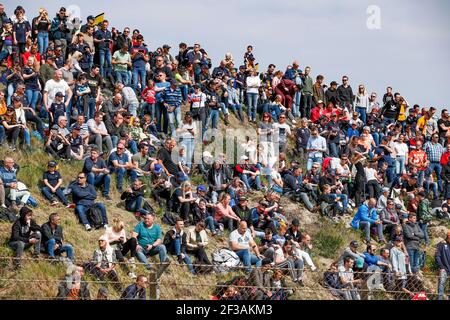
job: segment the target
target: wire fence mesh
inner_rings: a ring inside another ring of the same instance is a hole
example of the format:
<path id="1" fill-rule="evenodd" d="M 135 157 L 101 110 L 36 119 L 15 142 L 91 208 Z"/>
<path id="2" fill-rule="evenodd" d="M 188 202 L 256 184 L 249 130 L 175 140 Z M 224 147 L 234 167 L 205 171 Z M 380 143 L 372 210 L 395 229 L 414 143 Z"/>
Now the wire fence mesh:
<path id="1" fill-rule="evenodd" d="M 281 268 L 273 265 L 266 265 L 258 268 L 239 266 L 226 268 L 215 265 L 196 264 L 188 265 L 170 258 L 169 263 L 160 263 L 151 261 L 149 271 L 142 263 L 118 262 L 114 270 L 115 276 L 106 275 L 102 276 L 87 267 L 86 263 L 89 259 L 73 261 L 63 260 L 57 263 L 52 259 L 39 258 L 41 259 L 25 258 L 26 264 L 23 271 L 15 273 L 8 272 L 6 267 L 12 263 L 13 257 L 0 257 L 0 299 L 19 300 L 50 300 L 56 298 L 59 286 L 64 283 L 74 284 L 75 269 L 69 269 L 71 265 L 85 266 L 85 274 L 82 278 L 84 283 L 91 289 L 91 298 L 95 298 L 96 291 L 103 287 L 110 288 L 109 299 L 119 299 L 124 289 L 136 281 L 127 274 L 130 270 L 137 275 L 141 274 L 147 277 L 147 298 L 166 300 L 241 300 L 328 300 L 332 299 L 355 300 L 399 300 L 422 299 L 435 300 L 439 298 L 438 293 L 440 275 L 435 273 L 396 274 L 388 269 L 386 273 L 374 267 L 370 272 L 355 272 L 350 273 L 326 270 L 294 269 L 290 266 Z M 341 278 L 352 279 L 352 283 L 343 284 Z M 441 298 L 448 299 L 448 292 L 444 292 Z M 441 276 L 441 283 L 449 282 Z M 51 268 L 53 272 L 44 272 Z"/>

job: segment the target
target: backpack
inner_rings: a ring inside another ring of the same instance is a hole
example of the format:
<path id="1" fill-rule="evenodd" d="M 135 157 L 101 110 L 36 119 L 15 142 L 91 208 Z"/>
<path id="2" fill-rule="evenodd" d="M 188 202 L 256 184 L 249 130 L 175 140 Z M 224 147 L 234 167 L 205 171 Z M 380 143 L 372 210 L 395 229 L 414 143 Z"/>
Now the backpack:
<path id="1" fill-rule="evenodd" d="M 225 248 L 221 248 L 223 249 L 216 249 L 212 254 L 212 262 L 214 266 L 214 269 L 216 273 L 225 273 L 229 272 L 231 268 L 237 267 L 241 265 L 241 263 L 240 259 L 235 252 Z"/>
<path id="2" fill-rule="evenodd" d="M 17 219 L 16 215 L 9 210 L 8 208 L 0 207 L 0 221 L 15 222 Z"/>
<path id="3" fill-rule="evenodd" d="M 177 216 L 174 214 L 168 211 L 169 212 L 165 212 L 161 220 L 162 220 L 162 222 L 168 225 L 174 226 L 176 223 Z"/>
<path id="4" fill-rule="evenodd" d="M 103 226 L 103 222 L 102 215 L 100 208 L 96 205 L 94 204 L 93 206 L 89 208 L 87 214 L 87 218 L 89 222 L 90 225 L 96 229 L 98 229 L 102 227 Z"/>

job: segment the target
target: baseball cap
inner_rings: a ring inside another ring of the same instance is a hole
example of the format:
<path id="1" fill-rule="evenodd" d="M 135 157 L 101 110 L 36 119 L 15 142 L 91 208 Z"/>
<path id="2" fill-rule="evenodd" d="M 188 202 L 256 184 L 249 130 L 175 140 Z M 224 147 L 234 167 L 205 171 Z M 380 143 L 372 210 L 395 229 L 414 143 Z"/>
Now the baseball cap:
<path id="1" fill-rule="evenodd" d="M 174 79 L 173 78 L 170 82 L 170 85 L 175 85 L 173 86 L 178 85 L 178 81 Z"/>
<path id="2" fill-rule="evenodd" d="M 292 220 L 292 225 L 297 227 L 301 226 L 300 225 L 299 219 L 295 218 Z"/>
<path id="3" fill-rule="evenodd" d="M 177 180 L 181 182 L 184 182 L 188 180 L 188 178 L 183 172 L 179 172 L 177 175 Z"/>
<path id="4" fill-rule="evenodd" d="M 21 98 L 19 96 L 15 95 L 12 97 L 12 101 L 21 101 Z"/>
<path id="5" fill-rule="evenodd" d="M 59 126 L 55 124 L 55 126 L 54 124 L 51 128 L 51 130 L 59 130 Z"/>
<path id="6" fill-rule="evenodd" d="M 100 236 L 98 240 L 100 241 L 104 241 L 108 242 L 108 237 L 105 235 L 101 235 L 103 236 Z"/>
<path id="7" fill-rule="evenodd" d="M 87 17 L 87 20 L 93 20 L 96 18 L 94 16 L 90 15 Z"/>
<path id="8" fill-rule="evenodd" d="M 60 12 L 66 12 L 66 8 L 65 7 L 61 7 L 59 11 Z"/>
<path id="9" fill-rule="evenodd" d="M 410 174 L 410 179 L 417 179 L 418 178 L 417 175 L 413 174 L 411 176 Z M 419 192 L 419 194 L 421 193 L 425 194 L 423 192 Z"/>
<path id="10" fill-rule="evenodd" d="M 158 174 L 162 172 L 163 170 L 163 168 L 161 164 L 155 164 L 153 171 L 154 173 Z"/>
<path id="11" fill-rule="evenodd" d="M 55 97 L 64 97 L 64 94 L 61 92 L 57 92 L 55 95 Z"/>
<path id="12" fill-rule="evenodd" d="M 198 191 L 202 192 L 206 192 L 207 190 L 205 186 L 203 185 L 199 185 L 197 188 Z"/>
<path id="13" fill-rule="evenodd" d="M 399 242 L 403 241 L 403 237 L 401 236 L 397 236 L 394 238 L 394 242 Z"/>
<path id="14" fill-rule="evenodd" d="M 10 105 L 6 107 L 8 108 L 6 109 L 11 110 L 15 110 L 14 106 Z"/>
<path id="15" fill-rule="evenodd" d="M 171 47 L 169 45 L 165 44 L 163 46 L 164 49 L 170 49 Z"/>
<path id="16" fill-rule="evenodd" d="M 331 86 L 339 84 L 335 81 L 332 81 L 330 84 Z"/>
<path id="17" fill-rule="evenodd" d="M 244 155 L 243 154 L 240 158 L 241 161 L 246 160 L 250 159 L 247 157 L 249 156 Z"/>
<path id="18" fill-rule="evenodd" d="M 249 199 L 245 196 L 241 196 L 240 198 L 239 196 L 239 201 L 246 201 Z"/>
<path id="19" fill-rule="evenodd" d="M 387 187 L 383 187 L 382 190 L 383 194 L 385 192 L 389 192 L 390 189 Z"/>
<path id="20" fill-rule="evenodd" d="M 318 100 L 317 104 L 323 104 L 324 102 L 322 100 Z"/>
<path id="21" fill-rule="evenodd" d="M 47 165 L 47 167 L 56 167 L 57 165 L 58 164 L 54 161 L 49 161 Z"/>
<path id="22" fill-rule="evenodd" d="M 81 130 L 81 128 L 79 124 L 75 124 L 74 126 L 73 124 L 72 130 Z"/>
<path id="23" fill-rule="evenodd" d="M 259 205 L 265 207 L 266 209 L 269 205 L 269 203 L 265 200 L 261 200 L 259 203 Z"/>

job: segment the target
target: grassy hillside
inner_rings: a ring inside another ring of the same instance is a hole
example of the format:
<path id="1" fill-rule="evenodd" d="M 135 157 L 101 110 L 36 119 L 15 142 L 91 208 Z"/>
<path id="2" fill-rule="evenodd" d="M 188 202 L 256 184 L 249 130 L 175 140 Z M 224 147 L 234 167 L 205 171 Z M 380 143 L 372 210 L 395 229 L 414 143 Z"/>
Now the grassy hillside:
<path id="1" fill-rule="evenodd" d="M 66 242 L 74 244 L 76 261 L 88 261 L 97 245 L 97 240 L 104 230 L 86 232 L 74 214 L 74 210 L 63 207 L 50 207 L 48 202 L 41 196 L 38 186 L 47 162 L 51 159 L 40 150 L 30 155 L 19 151 L 12 153 L 2 148 L 0 152 L 1 159 L 8 155 L 13 157 L 21 166 L 19 177 L 31 190 L 34 197 L 38 199 L 40 206 L 34 210 L 34 217 L 39 224 L 46 222 L 50 213 L 57 212 L 61 215 Z M 0 223 L 0 299 L 51 299 L 56 295 L 58 283 L 65 273 L 65 266 L 61 264 L 53 265 L 45 261 L 35 262 L 27 261 L 20 271 L 11 271 L 11 260 L 12 252 L 7 245 L 11 227 L 10 223 Z M 282 198 L 281 203 L 285 208 L 289 219 L 296 217 L 300 218 L 302 229 L 312 236 L 314 248 L 311 255 L 319 270 L 325 270 L 328 266 L 353 239 L 361 239 L 360 234 L 349 228 L 347 223 L 335 224 L 323 219 L 316 214 L 311 214 L 298 204 Z M 237 274 L 218 275 L 212 274 L 194 277 L 187 272 L 186 266 L 179 266 L 174 261 L 160 279 L 160 298 L 165 299 L 208 299 L 216 283 L 230 279 Z M 297 288 L 292 299 L 334 299 L 327 290 L 320 286 L 319 282 L 322 277 L 322 272 L 314 273 L 306 271 L 304 288 Z M 111 186 L 111 195 L 115 202 L 105 204 L 110 222 L 117 215 L 126 223 L 126 231 L 129 235 L 137 222 L 132 214 L 124 210 L 122 205 L 117 201 L 120 197 L 115 188 L 115 178 Z M 65 186 L 74 178 L 83 165 L 78 162 L 59 162 L 59 169 L 64 179 Z M 226 234 L 222 237 L 212 238 L 208 250 L 209 254 L 215 248 L 227 246 Z M 91 297 L 95 295 L 101 284 L 90 278 Z M 120 277 L 125 286 L 133 281 L 118 267 Z M 250 205 L 255 205 L 262 195 L 258 194 L 252 196 Z M 430 228 L 438 236 L 442 236 L 442 227 Z M 231 128 L 240 126 L 235 118 L 231 116 Z M 117 298 L 118 294 L 110 287 L 111 298 Z M 157 210 L 158 214 L 156 222 L 161 225 L 160 216 L 163 210 Z M 192 177 L 195 185 L 202 180 L 198 177 Z M 144 269 L 139 266 L 135 273 L 145 273 Z M 432 256 L 434 252 L 431 247 L 427 255 Z M 435 291 L 435 284 L 430 283 L 431 289 Z M 38 149 L 37 141 L 33 141 L 34 147 Z M 434 266 L 430 263 L 429 270 L 433 271 Z M 169 226 L 163 225 L 166 232 Z M 31 253 L 27 252 L 26 257 Z M 152 203 L 156 209 L 156 204 Z"/>

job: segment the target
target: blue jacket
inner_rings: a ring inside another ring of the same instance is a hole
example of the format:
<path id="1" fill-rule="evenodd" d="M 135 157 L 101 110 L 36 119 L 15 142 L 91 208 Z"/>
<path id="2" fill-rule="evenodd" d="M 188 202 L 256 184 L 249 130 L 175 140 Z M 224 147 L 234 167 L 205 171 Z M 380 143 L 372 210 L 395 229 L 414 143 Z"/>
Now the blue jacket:
<path id="1" fill-rule="evenodd" d="M 379 258 L 377 256 L 369 254 L 370 253 L 367 252 L 363 253 L 365 257 L 364 259 L 365 263 L 369 266 L 373 265 L 377 265 Z"/>
<path id="2" fill-rule="evenodd" d="M 93 206 L 97 197 L 95 188 L 93 185 L 87 184 L 86 187 L 81 187 L 78 183 L 71 185 L 73 202 L 77 205 L 81 205 L 89 207 Z"/>
<path id="3" fill-rule="evenodd" d="M 375 224 L 376 220 L 372 217 L 377 217 L 376 209 L 375 208 L 369 209 L 369 208 L 366 204 L 362 204 L 359 208 L 354 217 L 351 223 L 351 226 L 356 229 L 359 229 L 359 225 L 360 221 L 367 221 L 371 223 L 371 224 Z"/>
<path id="4" fill-rule="evenodd" d="M 9 185 L 13 182 L 17 182 L 16 171 L 17 171 L 14 167 L 11 171 L 7 169 L 4 167 L 0 167 L 0 177 L 5 187 L 9 187 Z"/>
<path id="5" fill-rule="evenodd" d="M 128 286 L 122 294 L 120 298 L 122 300 L 146 300 L 146 292 L 144 288 L 138 289 L 138 288 L 136 284 L 131 284 L 133 285 Z"/>
<path id="6" fill-rule="evenodd" d="M 168 104 L 169 106 L 173 107 L 177 107 L 181 106 L 182 100 L 182 96 L 180 88 L 177 87 L 177 88 L 173 90 L 169 87 L 167 87 L 162 93 L 161 97 L 160 102 L 164 102 Z"/>

